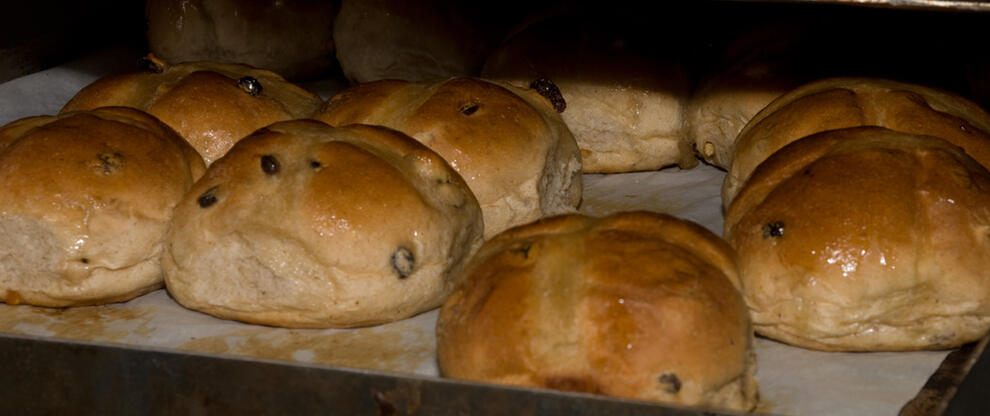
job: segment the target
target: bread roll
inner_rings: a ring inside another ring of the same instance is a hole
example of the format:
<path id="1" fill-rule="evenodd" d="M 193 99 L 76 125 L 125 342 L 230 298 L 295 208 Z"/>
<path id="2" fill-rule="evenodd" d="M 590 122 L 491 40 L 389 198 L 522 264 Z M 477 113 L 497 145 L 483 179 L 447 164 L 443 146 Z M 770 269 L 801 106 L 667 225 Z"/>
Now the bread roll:
<path id="1" fill-rule="evenodd" d="M 289 79 L 312 78 L 325 74 L 335 66 L 334 45 L 332 35 L 333 21 L 339 2 L 324 0 L 148 0 L 145 9 L 148 26 L 148 44 L 152 52 L 169 63 L 204 61 L 244 64 L 273 71 Z"/>
<path id="2" fill-rule="evenodd" d="M 830 78 L 804 85 L 775 100 L 751 120 L 736 139 L 733 159 L 722 189 L 723 205 L 727 208 L 754 169 L 776 151 L 792 141 L 819 132 L 842 128 L 875 125 L 907 133 L 937 136 L 963 148 L 966 152 L 984 166 L 990 166 L 990 114 L 964 98 L 948 92 L 919 85 L 873 78 Z"/>
<path id="3" fill-rule="evenodd" d="M 146 111 L 172 127 L 200 152 L 207 164 L 222 156 L 234 143 L 255 130 L 275 122 L 309 116 L 322 105 L 322 100 L 317 96 L 286 81 L 275 73 L 242 65 L 202 62 L 170 65 L 151 59 L 148 72 L 109 76 L 102 78 L 82 89 L 63 107 L 62 112 L 91 109 L 106 106 L 126 106 Z"/>
<path id="4" fill-rule="evenodd" d="M 442 307 L 437 326 L 438 365 L 443 376 L 461 379 L 595 393 L 620 397 L 751 411 L 758 400 L 750 321 L 738 285 L 736 256 L 724 241 L 697 225 L 662 214 L 632 212 L 597 218 L 572 215 L 552 218 L 511 229 L 488 241 L 465 269 L 466 278 Z"/>
<path id="5" fill-rule="evenodd" d="M 688 117 L 692 140 L 700 155 L 708 162 L 727 169 L 731 166 L 735 137 L 753 116 L 777 97 L 808 82 L 829 77 L 877 77 L 933 86 L 964 93 L 968 90 L 961 64 L 971 59 L 959 50 L 971 36 L 954 29 L 958 21 L 933 14 L 890 13 L 886 10 L 858 10 L 855 14 L 840 8 L 742 4 L 724 6 L 723 20 L 715 23 L 725 27 L 721 36 L 732 41 L 714 48 L 718 57 L 702 78 L 689 106 Z M 739 13 L 744 13 L 748 18 L 738 19 Z"/>
<path id="6" fill-rule="evenodd" d="M 337 46 L 337 57 L 344 75 L 357 84 L 386 79 L 396 79 L 416 82 L 437 80 L 455 76 L 477 76 L 487 55 L 501 37 L 504 28 L 497 24 L 499 8 L 486 3 L 454 2 L 439 0 L 343 0 L 340 11 L 334 25 L 333 35 Z"/>
<path id="7" fill-rule="evenodd" d="M 990 202 L 990 172 L 953 144 L 935 137 L 912 135 L 872 126 L 827 131 L 795 141 L 776 152 L 756 169 L 728 210 L 724 233 L 741 258 L 740 274 L 757 333 L 799 346 L 825 350 L 904 350 L 950 348 L 981 338 L 990 327 Z"/>
<path id="8" fill-rule="evenodd" d="M 173 208 L 205 168 L 202 160 L 192 147 L 167 126 L 145 113 L 127 108 L 104 108 L 99 110 L 24 118 L 0 128 L 0 229 L 0 301 L 54 307 L 101 304 L 128 300 L 162 286 L 160 255 Z"/>
<path id="9" fill-rule="evenodd" d="M 213 164 L 176 208 L 176 219 L 168 237 L 163 264 L 168 291 L 181 305 L 223 318 L 283 327 L 348 327 L 377 324 L 404 318 L 440 305 L 455 284 L 457 273 L 470 254 L 480 246 L 483 226 L 479 205 L 461 178 L 438 155 L 403 134 L 385 128 L 359 125 L 335 128 L 311 119 L 276 123 L 258 131 L 234 146 L 230 153 Z"/>
<path id="10" fill-rule="evenodd" d="M 536 92 L 472 78 L 455 78 L 435 83 L 410 83 L 402 81 L 381 81 L 355 86 L 333 97 L 314 118 L 336 125 L 359 123 L 381 125 L 402 131 L 423 143 L 444 157 L 464 178 L 478 199 L 484 214 L 486 238 L 512 226 L 527 223 L 545 216 L 574 211 L 581 199 L 581 159 L 573 137 L 548 100 Z"/>
<path id="11" fill-rule="evenodd" d="M 637 27 L 624 19 L 610 20 L 597 11 L 594 17 L 576 11 L 535 22 L 508 38 L 486 61 L 481 77 L 508 82 L 520 87 L 528 87 L 535 79 L 549 78 L 559 87 L 567 106 L 560 114 L 573 133 L 581 150 L 584 173 L 654 170 L 673 165 L 690 168 L 698 163 L 688 138 L 685 113 L 691 86 L 683 60 L 676 47 L 657 46 L 655 39 L 662 37 L 653 31 L 648 36 L 631 29 Z"/>

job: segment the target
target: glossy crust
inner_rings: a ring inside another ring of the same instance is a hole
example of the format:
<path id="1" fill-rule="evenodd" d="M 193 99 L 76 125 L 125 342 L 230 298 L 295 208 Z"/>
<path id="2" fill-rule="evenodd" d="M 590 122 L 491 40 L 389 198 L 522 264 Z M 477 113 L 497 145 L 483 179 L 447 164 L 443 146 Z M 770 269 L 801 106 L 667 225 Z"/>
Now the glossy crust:
<path id="1" fill-rule="evenodd" d="M 242 140 L 225 156 L 212 165 L 178 206 L 163 260 L 167 289 L 181 305 L 223 318 L 276 326 L 320 328 L 372 325 L 402 319 L 440 305 L 457 281 L 457 272 L 480 244 L 483 225 L 479 206 L 460 176 L 436 154 L 407 136 L 385 128 L 359 125 L 335 128 L 311 119 L 275 123 Z"/>
<path id="2" fill-rule="evenodd" d="M 799 346 L 825 350 L 904 350 L 950 348 L 981 338 L 990 327 L 990 203 L 990 173 L 956 146 L 935 137 L 910 135 L 876 127 L 862 127 L 819 133 L 787 145 L 759 166 L 730 207 L 725 222 L 725 236 L 741 256 L 740 274 L 757 333 Z"/>
<path id="3" fill-rule="evenodd" d="M 274 122 L 307 117 L 322 105 L 322 100 L 317 96 L 287 81 L 273 72 L 241 65 L 206 62 L 198 62 L 176 65 L 163 65 L 161 73 L 148 72 L 109 76 L 100 79 L 81 90 L 63 107 L 62 112 L 92 109 L 105 106 L 126 106 L 146 111 L 172 127 L 199 151 L 208 165 L 221 156 L 237 141 L 258 129 Z M 251 77 L 259 83 L 261 88 L 257 95 L 253 95 L 237 82 L 244 77 Z"/>
<path id="4" fill-rule="evenodd" d="M 527 223 L 546 216 L 575 211 L 582 193 L 580 155 L 573 137 L 548 100 L 534 91 L 472 78 L 453 78 L 437 83 L 414 83 L 390 80 L 357 85 L 333 97 L 313 118 L 335 125 L 362 123 L 386 126 L 406 133 L 443 156 L 468 184 L 480 203 L 484 214 L 486 239 L 511 226 Z"/>
<path id="5" fill-rule="evenodd" d="M 437 326 L 438 363 L 443 376 L 470 380 L 594 393 L 630 398 L 751 411 L 758 400 L 750 321 L 737 282 L 735 254 L 723 240 L 697 225 L 662 214 L 631 212 L 598 219 L 575 215 L 554 217 L 509 230 L 486 243 L 465 271 L 467 278 L 442 307 Z"/>
<path id="6" fill-rule="evenodd" d="M 489 56 L 482 71 L 482 77 L 508 82 L 520 87 L 528 87 L 535 79 L 546 78 L 557 84 L 568 106 L 560 115 L 573 133 L 581 150 L 584 173 L 609 173 L 652 170 L 674 165 L 689 169 L 697 165 L 695 153 L 687 136 L 686 109 L 691 86 L 686 69 L 678 58 L 676 48 L 666 48 L 661 52 L 651 51 L 649 47 L 656 47 L 652 42 L 642 43 L 643 34 L 630 33 L 628 22 L 606 24 L 600 19 L 577 14 L 566 14 L 534 23 L 511 36 Z M 654 32 L 650 39 L 661 37 Z"/>
<path id="7" fill-rule="evenodd" d="M 985 166 L 990 166 L 990 115 L 976 104 L 951 93 L 919 85 L 872 78 L 830 78 L 804 85 L 776 99 L 754 117 L 739 134 L 735 142 L 734 155 L 722 189 L 723 205 L 727 208 L 754 169 L 776 151 L 793 141 L 812 134 L 834 129 L 862 126 L 879 126 L 906 133 L 936 136 L 963 148 L 968 154 Z"/>
<path id="8" fill-rule="evenodd" d="M 101 304 L 128 300 L 162 286 L 160 259 L 164 238 L 174 207 L 193 183 L 205 170 L 204 163 L 192 147 L 167 126 L 145 113 L 128 108 L 114 107 L 90 111 L 24 118 L 0 128 L 0 234 L 0 301 L 54 307 Z"/>
<path id="9" fill-rule="evenodd" d="M 244 64 L 273 71 L 289 79 L 312 78 L 327 73 L 334 65 L 333 21 L 340 1 L 323 0 L 147 0 L 145 10 L 148 27 L 148 45 L 154 54 L 171 63 L 209 61 Z"/>

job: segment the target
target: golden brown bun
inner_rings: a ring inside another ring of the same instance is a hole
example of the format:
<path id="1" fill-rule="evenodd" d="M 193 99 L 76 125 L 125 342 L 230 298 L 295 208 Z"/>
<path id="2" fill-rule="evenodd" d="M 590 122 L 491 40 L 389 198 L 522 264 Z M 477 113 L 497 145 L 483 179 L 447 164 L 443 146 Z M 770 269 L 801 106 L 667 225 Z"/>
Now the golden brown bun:
<path id="1" fill-rule="evenodd" d="M 413 137 L 443 156 L 466 181 L 478 199 L 484 214 L 486 239 L 511 226 L 533 221 L 541 217 L 574 211 L 581 199 L 581 161 L 577 146 L 571 133 L 547 100 L 534 91 L 471 78 L 455 78 L 435 83 L 412 83 L 390 80 L 357 85 L 335 96 L 313 117 L 335 126 L 356 123 L 381 125 L 401 131 Z"/>
<path id="2" fill-rule="evenodd" d="M 990 172 L 951 143 L 934 137 L 911 135 L 873 126 L 823 132 L 794 142 L 779 150 L 757 168 L 727 212 L 724 235 L 739 253 L 741 279 L 757 333 L 796 345 L 823 350 L 903 350 L 949 348 L 981 338 L 990 327 L 990 202 Z"/>
<path id="3" fill-rule="evenodd" d="M 209 61 L 244 64 L 273 71 L 290 79 L 311 78 L 327 73 L 334 65 L 334 45 L 332 37 L 333 19 L 338 8 L 337 1 L 319 0 L 147 0 L 145 10 L 148 27 L 148 44 L 154 54 L 170 63 Z"/>
<path id="4" fill-rule="evenodd" d="M 467 277 L 441 308 L 437 329 L 438 364 L 444 377 L 595 393 L 622 397 L 751 411 L 758 399 L 750 321 L 738 285 L 736 256 L 726 243 L 712 233 L 692 223 L 661 214 L 630 211 L 599 219 L 575 215 L 555 217 L 509 230 L 487 242 L 464 270 Z"/>
<path id="5" fill-rule="evenodd" d="M 285 327 L 348 327 L 377 324 L 400 319 L 439 306 L 456 283 L 457 272 L 480 245 L 483 225 L 479 205 L 462 179 L 435 153 L 399 132 L 379 127 L 357 125 L 335 128 L 314 120 L 297 120 L 272 124 L 237 143 L 227 155 L 214 163 L 179 204 L 163 258 L 166 286 L 174 298 L 184 306 L 227 319 Z"/>
<path id="6" fill-rule="evenodd" d="M 486 56 L 501 36 L 504 29 L 497 23 L 500 19 L 496 15 L 504 13 L 501 8 L 485 2 L 455 2 L 443 0 L 343 0 L 334 27 L 333 33 L 337 48 L 337 58 L 346 77 L 358 84 L 385 79 L 397 79 L 416 82 L 443 79 L 454 76 L 477 76 Z"/>
<path id="7" fill-rule="evenodd" d="M 659 53 L 648 48 L 656 46 L 652 40 L 644 46 L 641 34 L 630 31 L 628 21 L 609 23 L 574 12 L 535 22 L 511 36 L 489 56 L 482 71 L 482 77 L 508 82 L 524 88 L 539 78 L 551 79 L 560 89 L 567 108 L 560 114 L 574 135 L 581 150 L 584 173 L 653 170 L 672 165 L 688 168 L 696 166 L 697 160 L 687 136 L 685 113 L 691 86 L 685 69 L 675 51 L 668 47 Z"/>
<path id="8" fill-rule="evenodd" d="M 208 165 L 221 156 L 237 141 L 256 130 L 274 122 L 306 117 L 322 106 L 322 100 L 317 96 L 286 81 L 275 73 L 242 65 L 199 62 L 174 65 L 159 64 L 160 73 L 149 72 L 107 76 L 80 90 L 63 108 L 62 112 L 90 109 L 107 106 L 126 106 L 146 111 L 172 127 L 199 151 Z M 260 85 L 260 92 L 250 89 Z"/>
<path id="9" fill-rule="evenodd" d="M 0 233 L 0 301 L 55 307 L 100 304 L 128 300 L 162 286 L 160 258 L 164 238 L 174 207 L 205 168 L 203 161 L 192 147 L 167 126 L 145 113 L 128 108 L 114 107 L 91 111 L 25 118 L 0 127 Z"/>
<path id="10" fill-rule="evenodd" d="M 873 125 L 907 133 L 936 136 L 963 148 L 968 154 L 985 166 L 990 166 L 990 115 L 975 104 L 952 93 L 914 84 L 871 78 L 830 78 L 804 85 L 776 99 L 750 121 L 736 139 L 733 159 L 722 189 L 723 205 L 727 208 L 754 169 L 776 151 L 792 141 L 816 133 L 834 129 Z"/>

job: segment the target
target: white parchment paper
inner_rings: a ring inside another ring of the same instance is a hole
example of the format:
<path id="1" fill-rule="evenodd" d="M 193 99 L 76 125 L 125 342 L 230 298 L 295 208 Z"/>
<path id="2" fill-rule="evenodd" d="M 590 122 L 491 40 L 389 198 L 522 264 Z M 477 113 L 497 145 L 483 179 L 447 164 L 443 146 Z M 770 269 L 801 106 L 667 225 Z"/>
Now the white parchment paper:
<path id="1" fill-rule="evenodd" d="M 434 327 L 438 311 L 434 310 L 406 320 L 376 327 L 347 330 L 288 330 L 226 321 L 185 309 L 172 300 L 163 289 L 125 303 L 104 306 L 61 309 L 0 305 L 0 332 L 266 358 L 436 376 Z M 793 415 L 893 415 L 916 394 L 945 357 L 946 351 L 897 353 L 825 353 L 791 347 L 770 340 L 758 339 L 756 344 L 761 392 L 760 412 Z M 704 164 L 692 170 L 669 169 L 653 172 L 584 176 L 585 192 L 581 212 L 594 215 L 637 209 L 663 212 L 697 222 L 720 236 L 722 225 L 719 191 L 724 172 Z M 29 115 L 55 114 L 76 91 L 104 74 L 133 70 L 139 52 L 112 50 L 88 58 L 0 84 L 0 125 Z M 305 85 L 326 98 L 345 85 L 339 80 L 326 80 Z"/>

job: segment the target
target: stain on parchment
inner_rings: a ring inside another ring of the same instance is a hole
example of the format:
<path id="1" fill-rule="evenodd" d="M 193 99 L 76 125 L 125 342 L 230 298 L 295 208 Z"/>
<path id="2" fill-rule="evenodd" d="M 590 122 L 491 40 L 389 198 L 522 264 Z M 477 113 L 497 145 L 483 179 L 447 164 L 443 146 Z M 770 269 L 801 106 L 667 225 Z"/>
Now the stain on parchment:
<path id="1" fill-rule="evenodd" d="M 221 335 L 193 339 L 181 345 L 180 349 L 272 359 L 298 361 L 365 369 L 405 372 L 414 373 L 424 361 L 433 359 L 435 348 L 432 335 L 424 334 L 422 329 L 413 326 L 397 323 L 382 327 L 375 327 L 336 331 L 332 330 L 293 330 L 262 327 L 248 328 Z"/>
<path id="2" fill-rule="evenodd" d="M 116 305 L 91 306 L 63 308 L 45 308 L 26 305 L 0 305 L 0 332 L 30 335 L 52 336 L 60 338 L 94 341 L 119 342 L 130 336 L 144 337 L 152 333 L 153 329 L 148 325 L 155 307 L 132 307 L 126 308 Z"/>

